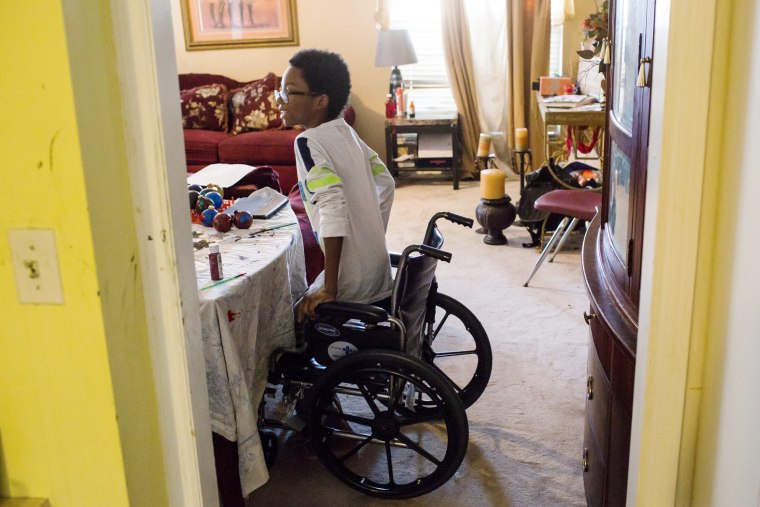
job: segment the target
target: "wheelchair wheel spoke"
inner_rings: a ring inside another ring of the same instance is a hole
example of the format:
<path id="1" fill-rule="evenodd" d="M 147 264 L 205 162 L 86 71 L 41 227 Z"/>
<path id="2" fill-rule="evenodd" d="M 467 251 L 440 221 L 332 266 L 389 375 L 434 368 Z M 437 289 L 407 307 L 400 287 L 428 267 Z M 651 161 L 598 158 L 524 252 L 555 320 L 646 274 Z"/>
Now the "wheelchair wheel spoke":
<path id="1" fill-rule="evenodd" d="M 451 313 L 447 311 L 435 329 L 433 333 L 433 340 L 436 338 Z"/>
<path id="2" fill-rule="evenodd" d="M 348 422 L 353 422 L 364 426 L 371 427 L 373 420 L 362 417 L 355 415 L 343 413 L 335 411 L 325 411 L 324 415 L 329 417 L 341 419 Z"/>
<path id="3" fill-rule="evenodd" d="M 434 352 L 435 358 L 448 357 L 460 356 L 477 354 L 477 350 L 467 350 L 465 351 L 461 351 L 439 352 Z"/>
<path id="4" fill-rule="evenodd" d="M 417 413 L 412 417 L 401 417 L 396 419 L 396 422 L 399 427 L 405 427 L 428 422 L 436 422 L 440 420 L 440 414 L 436 412 L 421 414 Z"/>
<path id="5" fill-rule="evenodd" d="M 441 464 L 440 460 L 439 460 L 418 445 L 409 438 L 403 434 L 399 433 L 396 437 L 408 446 L 408 447 L 416 452 L 437 466 Z"/>
<path id="6" fill-rule="evenodd" d="M 445 372 L 437 365 L 434 363 L 430 363 L 431 366 L 439 372 L 447 377 L 451 384 L 454 388 L 458 395 L 460 395 L 463 390 L 454 380 L 447 376 Z"/>
<path id="7" fill-rule="evenodd" d="M 386 441 L 385 444 L 386 455 L 387 461 L 389 481 L 389 485 L 395 485 L 391 452 L 391 448 L 390 441 Z"/>
<path id="8" fill-rule="evenodd" d="M 375 416 L 379 416 L 380 412 L 372 396 L 366 386 L 361 383 L 358 387 L 367 403 L 372 412 Z"/>
<path id="9" fill-rule="evenodd" d="M 372 435 L 369 435 L 363 440 L 345 454 L 339 457 L 337 457 L 338 461 L 342 463 L 357 453 L 373 439 Z"/>

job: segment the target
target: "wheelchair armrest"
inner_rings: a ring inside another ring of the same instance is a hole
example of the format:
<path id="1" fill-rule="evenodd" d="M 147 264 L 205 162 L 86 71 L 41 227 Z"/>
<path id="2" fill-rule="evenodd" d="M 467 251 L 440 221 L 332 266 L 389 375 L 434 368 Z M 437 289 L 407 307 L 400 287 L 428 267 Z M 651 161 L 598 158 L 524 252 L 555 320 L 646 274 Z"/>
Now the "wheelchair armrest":
<path id="1" fill-rule="evenodd" d="M 398 266 L 400 262 L 401 254 L 396 252 L 389 252 L 390 261 L 391 267 L 395 267 L 394 268 L 398 267 Z"/>
<path id="2" fill-rule="evenodd" d="M 387 311 L 379 307 L 367 304 L 347 302 L 334 301 L 320 304 L 316 308 L 316 313 L 320 315 L 345 317 L 358 319 L 369 324 L 375 324 L 389 320 Z"/>

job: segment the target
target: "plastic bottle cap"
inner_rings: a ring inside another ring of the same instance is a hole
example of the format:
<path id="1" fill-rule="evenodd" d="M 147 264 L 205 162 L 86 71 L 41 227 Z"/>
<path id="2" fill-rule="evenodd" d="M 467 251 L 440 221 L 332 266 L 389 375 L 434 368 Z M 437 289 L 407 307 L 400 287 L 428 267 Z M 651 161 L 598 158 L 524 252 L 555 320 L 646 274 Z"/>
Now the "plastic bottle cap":
<path id="1" fill-rule="evenodd" d="M 219 245 L 217 244 L 214 244 L 210 245 L 210 253 L 219 253 Z"/>

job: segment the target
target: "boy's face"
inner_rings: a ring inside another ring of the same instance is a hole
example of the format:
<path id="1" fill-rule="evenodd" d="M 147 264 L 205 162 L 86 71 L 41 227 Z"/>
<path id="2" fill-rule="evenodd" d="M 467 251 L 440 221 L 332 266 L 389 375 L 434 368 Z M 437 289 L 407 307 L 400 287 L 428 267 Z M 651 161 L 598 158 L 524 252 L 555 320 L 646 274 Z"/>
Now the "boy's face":
<path id="1" fill-rule="evenodd" d="M 327 95 L 323 94 L 312 94 L 303 76 L 301 69 L 289 65 L 283 74 L 280 93 L 286 95 L 287 103 L 281 95 L 277 100 L 282 120 L 286 127 L 293 127 L 297 125 L 302 125 L 307 128 L 315 127 L 324 122 L 326 117 Z"/>

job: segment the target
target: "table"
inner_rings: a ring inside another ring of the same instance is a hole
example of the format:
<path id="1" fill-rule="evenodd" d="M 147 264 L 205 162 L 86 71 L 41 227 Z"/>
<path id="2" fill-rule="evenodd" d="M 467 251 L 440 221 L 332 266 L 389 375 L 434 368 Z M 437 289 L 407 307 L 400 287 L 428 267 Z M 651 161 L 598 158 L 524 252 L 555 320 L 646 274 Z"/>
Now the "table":
<path id="1" fill-rule="evenodd" d="M 580 126 L 597 127 L 605 128 L 606 114 L 601 104 L 597 104 L 592 108 L 583 107 L 578 110 L 571 108 L 555 108 L 551 107 L 545 102 L 545 98 L 538 92 L 534 92 L 544 126 L 544 142 L 545 154 L 547 162 L 551 157 L 548 129 L 550 125 Z M 604 135 L 600 135 L 601 140 Z"/>
<path id="2" fill-rule="evenodd" d="M 386 148 L 386 164 L 392 175 L 397 176 L 402 172 L 412 172 L 437 171 L 444 169 L 451 169 L 454 190 L 459 189 L 459 167 L 461 156 L 458 116 L 456 114 L 450 117 L 442 118 L 402 118 L 386 119 L 385 124 Z M 445 146 L 439 146 L 440 150 L 432 150 L 426 153 L 424 149 L 420 150 L 421 141 L 427 139 L 441 139 L 445 141 Z M 409 159 L 401 161 L 394 160 L 404 155 L 410 155 Z M 400 136 L 406 140 L 399 143 Z"/>
<path id="3" fill-rule="evenodd" d="M 221 235 L 213 229 L 193 224 L 194 243 L 203 240 L 219 243 L 223 264 L 224 281 L 244 272 L 245 275 L 211 287 L 208 257 L 209 249 L 195 250 L 195 264 L 200 303 L 200 312 L 212 431 L 237 444 L 242 495 L 246 496 L 269 479 L 257 427 L 257 410 L 265 389 L 269 358 L 276 348 L 294 346 L 293 305 L 306 290 L 305 269 L 302 239 L 296 217 L 288 205 L 269 220 L 255 220 L 249 230 L 234 229 Z M 279 228 L 249 236 L 260 229 L 284 226 Z"/>

